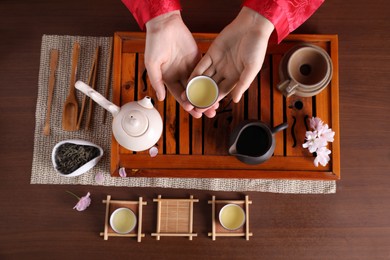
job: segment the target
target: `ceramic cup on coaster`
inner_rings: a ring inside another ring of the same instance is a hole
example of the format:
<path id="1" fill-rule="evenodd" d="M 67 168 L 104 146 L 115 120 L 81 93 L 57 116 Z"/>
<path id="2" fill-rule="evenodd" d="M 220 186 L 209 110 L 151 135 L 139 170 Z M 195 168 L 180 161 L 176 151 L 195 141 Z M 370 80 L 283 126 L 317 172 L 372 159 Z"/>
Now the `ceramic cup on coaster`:
<path id="1" fill-rule="evenodd" d="M 282 60 L 280 64 L 279 71 L 280 77 L 282 81 L 278 84 L 277 88 L 287 97 L 294 95 L 304 97 L 308 97 L 316 95 L 322 91 L 329 83 L 332 77 L 333 71 L 333 67 L 331 59 L 327 52 L 321 48 L 314 45 L 304 44 L 296 47 L 287 53 Z"/>
<path id="2" fill-rule="evenodd" d="M 110 219 L 110 225 L 113 230 L 117 233 L 121 234 L 125 234 L 129 233 L 135 228 L 137 221 L 137 219 L 135 214 L 131 209 L 122 207 L 117 209 L 111 214 Z"/>
<path id="3" fill-rule="evenodd" d="M 219 220 L 224 229 L 231 230 L 231 231 L 236 230 L 240 228 L 244 225 L 246 219 L 246 215 L 243 209 L 243 208 L 238 205 L 234 204 L 227 204 L 220 210 L 219 215 Z"/>

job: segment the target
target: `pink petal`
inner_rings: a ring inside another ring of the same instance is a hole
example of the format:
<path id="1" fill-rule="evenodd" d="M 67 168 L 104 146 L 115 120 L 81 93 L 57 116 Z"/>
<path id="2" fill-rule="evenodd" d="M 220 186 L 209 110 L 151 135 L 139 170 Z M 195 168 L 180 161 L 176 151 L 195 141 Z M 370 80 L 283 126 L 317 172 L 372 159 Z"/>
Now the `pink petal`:
<path id="1" fill-rule="evenodd" d="M 78 211 L 83 211 L 90 205 L 91 201 L 90 197 L 90 193 L 88 191 L 87 195 L 81 198 L 80 199 L 73 209 L 76 209 Z"/>
<path id="2" fill-rule="evenodd" d="M 323 139 L 328 142 L 333 142 L 334 140 L 334 138 L 335 132 L 331 129 L 327 127 L 323 129 L 321 130 L 323 131 L 319 132 L 319 137 Z"/>
<path id="3" fill-rule="evenodd" d="M 95 179 L 96 183 L 101 184 L 103 184 L 105 179 L 104 174 L 101 172 L 100 172 L 95 175 Z"/>
<path id="4" fill-rule="evenodd" d="M 127 174 L 124 167 L 122 167 L 119 169 L 119 173 L 120 177 L 127 177 Z"/>
<path id="5" fill-rule="evenodd" d="M 321 128 L 323 124 L 323 122 L 320 118 L 316 117 L 312 117 L 310 120 L 309 118 L 310 126 L 313 130 L 317 130 Z"/>
<path id="6" fill-rule="evenodd" d="M 149 149 L 149 155 L 152 157 L 156 157 L 158 154 L 158 148 L 155 146 Z"/>
<path id="7" fill-rule="evenodd" d="M 316 153 L 317 153 L 317 155 L 314 161 L 315 166 L 318 167 L 318 164 L 320 164 L 325 167 L 330 160 L 329 153 L 330 155 L 331 151 L 325 147 L 322 147 L 318 149 Z"/>

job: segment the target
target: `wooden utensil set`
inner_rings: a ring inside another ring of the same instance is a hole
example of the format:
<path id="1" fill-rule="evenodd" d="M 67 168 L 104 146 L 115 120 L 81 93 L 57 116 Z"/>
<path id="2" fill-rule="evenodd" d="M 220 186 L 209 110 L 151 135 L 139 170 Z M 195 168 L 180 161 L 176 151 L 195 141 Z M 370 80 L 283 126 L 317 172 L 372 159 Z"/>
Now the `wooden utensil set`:
<path id="1" fill-rule="evenodd" d="M 76 41 L 73 46 L 71 61 L 71 66 L 69 86 L 68 96 L 67 96 L 63 106 L 62 121 L 62 129 L 66 131 L 75 131 L 80 130 L 82 121 L 84 116 L 85 108 L 87 101 L 87 97 L 85 94 L 83 97 L 80 110 L 75 90 L 75 85 L 79 63 L 81 45 Z M 53 48 L 50 52 L 50 72 L 48 88 L 47 113 L 46 115 L 44 129 L 43 131 L 46 136 L 50 135 L 50 117 L 52 101 L 54 93 L 55 79 L 55 74 L 57 69 L 59 56 L 59 50 Z M 94 55 L 90 70 L 87 84 L 95 89 L 97 85 L 99 56 L 100 48 L 98 45 L 95 49 Z M 106 71 L 106 76 L 105 89 L 104 94 L 107 99 L 109 92 L 111 69 L 112 57 L 112 41 L 110 45 Z M 89 130 L 91 125 L 93 110 L 93 102 L 90 98 L 88 105 L 88 113 L 86 117 L 85 129 Z M 105 124 L 106 113 L 103 113 L 103 121 Z"/>

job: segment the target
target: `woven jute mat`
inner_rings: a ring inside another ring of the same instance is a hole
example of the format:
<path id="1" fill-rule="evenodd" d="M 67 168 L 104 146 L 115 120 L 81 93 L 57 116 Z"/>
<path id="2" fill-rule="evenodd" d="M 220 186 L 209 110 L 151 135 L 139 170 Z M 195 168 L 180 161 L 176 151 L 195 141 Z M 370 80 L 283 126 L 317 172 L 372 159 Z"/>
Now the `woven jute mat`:
<path id="1" fill-rule="evenodd" d="M 71 65 L 72 47 L 75 42 L 80 42 L 81 49 L 77 76 L 77 80 L 87 81 L 96 47 L 100 47 L 98 69 L 97 92 L 104 93 L 106 78 L 106 68 L 113 37 L 95 37 L 73 36 L 43 35 L 42 40 L 40 65 L 38 85 L 38 95 L 36 109 L 36 120 L 34 140 L 34 148 L 31 179 L 31 184 L 69 184 L 115 186 L 132 187 L 155 187 L 223 191 L 252 191 L 282 193 L 311 194 L 327 194 L 336 192 L 336 181 L 290 180 L 262 179 L 220 179 L 198 178 L 155 178 L 133 177 L 129 178 L 111 177 L 109 171 L 111 131 L 112 116 L 108 113 L 104 125 L 103 120 L 103 108 L 94 103 L 92 122 L 89 130 L 85 130 L 84 120 L 79 131 L 69 132 L 63 131 L 61 125 L 63 104 L 68 94 Z M 56 173 L 52 164 L 51 157 L 53 147 L 59 142 L 68 139 L 79 139 L 89 141 L 103 147 L 104 155 L 98 164 L 88 172 L 78 177 L 64 177 Z M 52 49 L 59 49 L 59 59 L 54 91 L 51 114 L 51 132 L 49 136 L 43 135 L 43 130 L 47 109 L 50 51 Z M 103 173 L 105 177 L 103 183 L 99 184 L 94 180 L 97 173 Z M 80 105 L 83 96 L 80 92 L 76 91 Z M 88 110 L 83 114 L 87 115 Z"/>

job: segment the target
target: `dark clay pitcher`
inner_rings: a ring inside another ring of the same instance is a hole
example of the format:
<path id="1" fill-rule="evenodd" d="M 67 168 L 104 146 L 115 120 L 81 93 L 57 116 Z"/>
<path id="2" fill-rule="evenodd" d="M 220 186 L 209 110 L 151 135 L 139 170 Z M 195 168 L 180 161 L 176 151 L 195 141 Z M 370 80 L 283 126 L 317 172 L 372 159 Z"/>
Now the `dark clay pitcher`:
<path id="1" fill-rule="evenodd" d="M 229 154 L 237 157 L 241 161 L 247 164 L 259 164 L 264 162 L 270 158 L 273 155 L 276 144 L 274 134 L 289 127 L 287 123 L 283 123 L 271 129 L 267 124 L 259 121 L 247 121 L 237 126 L 233 131 L 230 139 L 230 143 Z"/>

